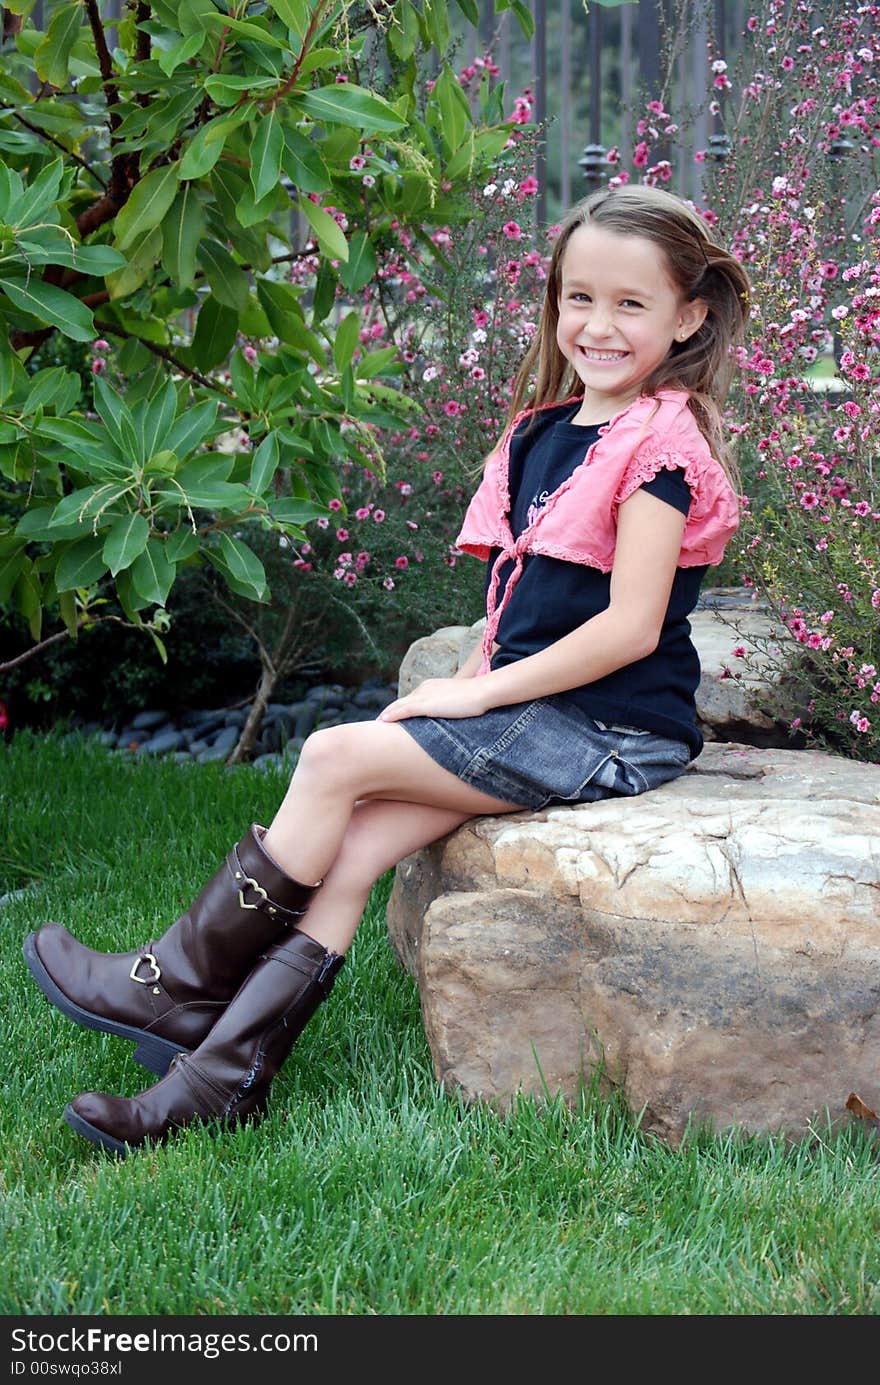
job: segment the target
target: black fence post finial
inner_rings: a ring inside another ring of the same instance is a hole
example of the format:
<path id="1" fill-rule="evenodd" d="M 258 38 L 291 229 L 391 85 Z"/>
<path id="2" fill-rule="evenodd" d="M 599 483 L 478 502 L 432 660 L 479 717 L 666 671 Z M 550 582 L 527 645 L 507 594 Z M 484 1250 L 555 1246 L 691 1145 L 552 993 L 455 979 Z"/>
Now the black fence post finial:
<path id="1" fill-rule="evenodd" d="M 584 179 L 591 185 L 591 190 L 597 188 L 602 182 L 607 164 L 607 152 L 601 144 L 591 143 L 586 145 L 578 162 L 583 171 Z"/>

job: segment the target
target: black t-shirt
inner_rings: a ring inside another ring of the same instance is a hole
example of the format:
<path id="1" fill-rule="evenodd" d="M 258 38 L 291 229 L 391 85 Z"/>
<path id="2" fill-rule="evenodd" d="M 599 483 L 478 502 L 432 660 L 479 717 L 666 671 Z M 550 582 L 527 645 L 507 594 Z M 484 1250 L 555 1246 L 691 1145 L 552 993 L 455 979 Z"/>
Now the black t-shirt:
<path id="1" fill-rule="evenodd" d="M 695 756 L 702 749 L 703 739 L 696 725 L 695 694 L 700 678 L 700 662 L 690 637 L 689 615 L 695 608 L 706 566 L 677 568 L 658 646 L 651 654 L 604 677 L 560 695 L 607 724 L 625 724 L 687 742 Z M 610 574 L 588 566 L 537 554 L 524 556 L 522 572 L 500 620 L 496 639 L 500 647 L 491 660 L 496 669 L 544 649 L 610 605 Z M 521 428 L 511 441 L 509 479 L 511 528 L 515 537 L 532 522 L 553 492 L 571 475 L 598 437 L 600 425 L 582 426 L 570 422 L 579 405 L 540 414 L 527 433 Z M 663 469 L 642 488 L 687 515 L 692 496 L 681 469 Z M 502 565 L 497 596 L 498 605 L 513 569 L 512 559 Z M 487 568 L 487 590 L 493 564 L 501 550 L 493 549 Z"/>

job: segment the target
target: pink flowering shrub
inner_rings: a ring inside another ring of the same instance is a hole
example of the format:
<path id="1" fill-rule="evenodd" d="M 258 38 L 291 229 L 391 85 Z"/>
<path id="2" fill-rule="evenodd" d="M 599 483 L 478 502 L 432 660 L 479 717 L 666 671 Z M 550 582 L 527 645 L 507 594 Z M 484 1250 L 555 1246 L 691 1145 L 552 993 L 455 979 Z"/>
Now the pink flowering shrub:
<path id="1" fill-rule="evenodd" d="M 880 760 L 880 261 L 880 85 L 880 5 L 835 8 L 833 25 L 826 5 L 765 0 L 750 13 L 738 55 L 714 55 L 707 104 L 729 151 L 721 160 L 696 150 L 704 174 L 705 202 L 698 208 L 749 269 L 753 286 L 751 328 L 727 411 L 743 481 L 743 525 L 723 569 L 726 580 L 744 582 L 771 613 L 776 629 L 758 654 L 806 690 L 806 707 L 791 729 L 812 741 L 856 758 Z M 632 176 L 613 154 L 613 180 L 669 181 L 670 164 L 657 156 L 683 129 L 661 101 L 652 101 L 637 126 Z"/>

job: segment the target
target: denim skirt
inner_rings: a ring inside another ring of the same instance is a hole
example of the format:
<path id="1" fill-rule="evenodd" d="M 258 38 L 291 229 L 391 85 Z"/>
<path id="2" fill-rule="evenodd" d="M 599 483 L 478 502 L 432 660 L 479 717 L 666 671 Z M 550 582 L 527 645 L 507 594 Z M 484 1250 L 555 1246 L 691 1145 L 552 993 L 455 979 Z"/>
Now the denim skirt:
<path id="1" fill-rule="evenodd" d="M 478 717 L 454 718 L 412 717 L 398 722 L 436 762 L 481 792 L 508 803 L 535 811 L 550 804 L 588 802 L 610 797 L 637 795 L 675 778 L 685 771 L 693 753 L 687 743 L 635 728 L 598 721 L 563 697 L 557 695 L 495 708 Z"/>

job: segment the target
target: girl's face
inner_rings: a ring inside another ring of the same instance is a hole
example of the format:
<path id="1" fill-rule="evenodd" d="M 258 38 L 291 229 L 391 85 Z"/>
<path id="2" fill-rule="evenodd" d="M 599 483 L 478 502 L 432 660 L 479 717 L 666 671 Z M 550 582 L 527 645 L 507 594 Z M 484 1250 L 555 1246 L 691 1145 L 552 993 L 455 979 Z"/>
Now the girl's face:
<path id="1" fill-rule="evenodd" d="M 708 306 L 699 298 L 687 302 L 670 278 L 664 254 L 654 242 L 642 236 L 618 233 L 587 223 L 572 232 L 562 256 L 558 308 L 557 345 L 584 384 L 584 401 L 575 421 L 582 423 L 604 422 L 639 397 L 642 385 L 668 354 L 674 341 L 684 341 L 703 324 Z"/>

